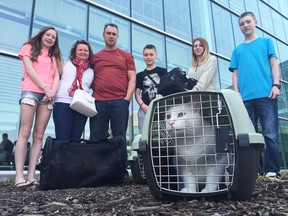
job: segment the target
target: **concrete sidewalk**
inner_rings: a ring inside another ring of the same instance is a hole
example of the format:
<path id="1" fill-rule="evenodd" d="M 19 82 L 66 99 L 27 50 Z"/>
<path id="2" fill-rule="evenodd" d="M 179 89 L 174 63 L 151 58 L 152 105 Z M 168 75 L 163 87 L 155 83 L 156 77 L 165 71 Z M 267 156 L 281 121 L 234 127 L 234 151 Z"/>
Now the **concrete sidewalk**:
<path id="1" fill-rule="evenodd" d="M 4 170 L 2 171 L 1 169 L 0 171 L 0 182 L 1 182 L 13 179 L 14 180 L 16 172 L 15 170 L 6 170 L 8 171 Z M 36 177 L 39 178 L 40 172 L 38 171 L 36 171 Z M 27 175 L 27 171 L 25 169 L 24 174 L 25 175 Z"/>

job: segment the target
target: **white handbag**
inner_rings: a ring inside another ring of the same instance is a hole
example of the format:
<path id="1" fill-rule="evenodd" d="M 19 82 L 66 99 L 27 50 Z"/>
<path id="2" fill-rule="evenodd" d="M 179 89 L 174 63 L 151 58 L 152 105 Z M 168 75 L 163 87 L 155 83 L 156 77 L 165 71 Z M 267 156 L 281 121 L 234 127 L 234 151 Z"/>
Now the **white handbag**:
<path id="1" fill-rule="evenodd" d="M 95 100 L 89 93 L 84 90 L 78 88 L 78 89 L 75 90 L 72 101 L 70 105 L 70 108 L 88 117 L 92 117 L 96 115 L 97 113 L 95 102 Z"/>

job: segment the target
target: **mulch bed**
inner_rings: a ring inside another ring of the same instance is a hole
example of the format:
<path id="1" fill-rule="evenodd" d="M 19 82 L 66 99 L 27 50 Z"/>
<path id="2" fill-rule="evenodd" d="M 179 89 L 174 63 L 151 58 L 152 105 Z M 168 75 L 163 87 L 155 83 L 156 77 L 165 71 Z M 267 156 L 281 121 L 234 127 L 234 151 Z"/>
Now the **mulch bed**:
<path id="1" fill-rule="evenodd" d="M 70 189 L 43 191 L 34 186 L 28 187 L 24 190 L 15 189 L 12 182 L 0 183 L 0 194 L 1 192 L 0 203 L 1 215 L 82 215 L 98 215 L 105 216 L 128 215 L 135 216 L 140 215 L 167 216 L 174 215 L 186 216 L 190 215 L 197 216 L 223 216 L 252 215 L 259 216 L 282 215 L 280 216 L 288 215 L 288 176 L 284 176 L 281 180 L 269 180 L 262 178 L 257 180 L 253 195 L 249 200 L 241 201 L 201 199 L 195 199 L 188 201 L 183 200 L 177 201 L 164 201 L 156 200 L 151 194 L 147 185 L 135 184 L 131 178 L 121 185 L 115 186 L 107 186 L 91 188 Z"/>

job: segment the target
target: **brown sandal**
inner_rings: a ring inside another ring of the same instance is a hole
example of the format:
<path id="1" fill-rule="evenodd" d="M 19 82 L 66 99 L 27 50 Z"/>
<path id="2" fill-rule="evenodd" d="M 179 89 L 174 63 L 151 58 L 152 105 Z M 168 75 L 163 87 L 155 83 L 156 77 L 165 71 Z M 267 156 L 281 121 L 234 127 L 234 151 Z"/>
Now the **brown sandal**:
<path id="1" fill-rule="evenodd" d="M 35 186 L 39 186 L 39 182 L 36 180 L 35 180 L 31 182 L 30 185 Z"/>
<path id="2" fill-rule="evenodd" d="M 20 189 L 20 188 L 24 188 L 30 185 L 30 183 L 26 180 L 27 181 L 23 181 L 18 183 L 14 185 L 14 187 Z"/>

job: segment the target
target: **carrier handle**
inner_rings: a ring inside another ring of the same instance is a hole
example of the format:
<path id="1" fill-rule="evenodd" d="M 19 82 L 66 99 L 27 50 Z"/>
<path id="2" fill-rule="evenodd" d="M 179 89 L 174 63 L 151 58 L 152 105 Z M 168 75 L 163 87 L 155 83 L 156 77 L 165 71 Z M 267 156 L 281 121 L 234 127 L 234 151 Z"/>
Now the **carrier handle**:
<path id="1" fill-rule="evenodd" d="M 222 102 L 218 93 L 217 99 L 218 113 L 216 113 L 216 125 L 218 129 L 219 127 L 219 114 L 221 114 L 222 108 Z"/>

